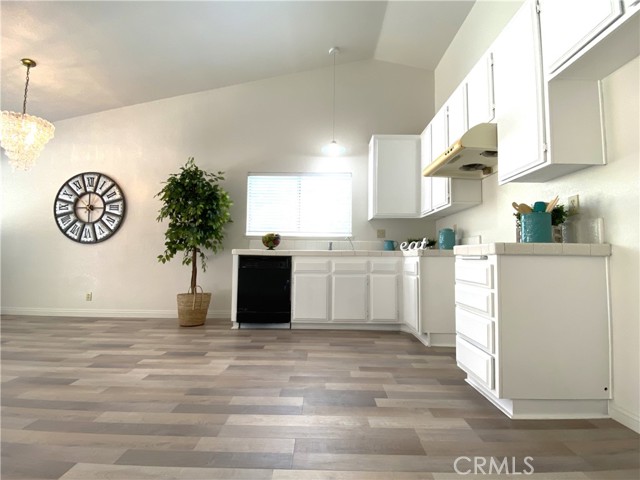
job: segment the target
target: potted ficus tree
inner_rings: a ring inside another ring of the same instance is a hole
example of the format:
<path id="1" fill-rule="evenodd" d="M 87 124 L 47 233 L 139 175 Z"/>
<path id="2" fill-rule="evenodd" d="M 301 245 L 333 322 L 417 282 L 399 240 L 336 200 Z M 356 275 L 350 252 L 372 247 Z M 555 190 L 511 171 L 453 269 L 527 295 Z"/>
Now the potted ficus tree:
<path id="1" fill-rule="evenodd" d="M 181 326 L 195 326 L 204 324 L 211 298 L 211 293 L 204 293 L 197 283 L 197 266 L 199 258 L 203 271 L 206 271 L 206 250 L 215 253 L 223 249 L 224 226 L 231 221 L 230 210 L 232 203 L 228 194 L 218 183 L 225 179 L 221 170 L 216 174 L 202 170 L 196 164 L 194 158 L 190 157 L 178 174 L 171 174 L 164 183 L 164 187 L 155 195 L 163 202 L 157 218 L 158 223 L 168 218 L 168 225 L 165 234 L 165 252 L 157 257 L 159 262 L 164 264 L 170 260 L 179 252 L 183 253 L 182 264 L 191 266 L 191 280 L 188 292 L 177 295 L 178 315 Z"/>

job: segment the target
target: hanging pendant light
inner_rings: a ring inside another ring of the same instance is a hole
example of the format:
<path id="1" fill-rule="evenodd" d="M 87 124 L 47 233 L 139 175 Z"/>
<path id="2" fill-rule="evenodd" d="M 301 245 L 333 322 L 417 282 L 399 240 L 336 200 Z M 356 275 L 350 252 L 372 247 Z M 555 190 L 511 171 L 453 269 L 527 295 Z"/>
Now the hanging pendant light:
<path id="1" fill-rule="evenodd" d="M 26 114 L 26 108 L 30 69 L 36 66 L 36 61 L 24 57 L 21 62 L 27 69 L 22 114 L 10 111 L 2 111 L 2 115 L 0 127 L 0 143 L 9 159 L 9 164 L 14 168 L 25 170 L 29 170 L 37 159 L 45 145 L 54 135 L 55 127 L 49 122 L 41 118 Z"/>
<path id="2" fill-rule="evenodd" d="M 336 56 L 341 50 L 337 47 L 333 47 L 329 50 L 329 54 L 333 56 L 333 112 L 332 135 L 332 140 L 329 144 L 325 145 L 322 149 L 322 153 L 327 156 L 336 157 L 344 154 L 346 150 L 345 147 L 338 144 L 335 139 L 335 108 L 336 102 L 335 85 L 336 63 Z"/>

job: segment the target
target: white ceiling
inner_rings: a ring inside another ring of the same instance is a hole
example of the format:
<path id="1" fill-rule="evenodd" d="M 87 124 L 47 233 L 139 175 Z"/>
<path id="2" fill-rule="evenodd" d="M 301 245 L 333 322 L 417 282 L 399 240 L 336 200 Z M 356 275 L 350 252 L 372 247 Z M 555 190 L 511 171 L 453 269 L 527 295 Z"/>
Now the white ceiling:
<path id="1" fill-rule="evenodd" d="M 20 58 L 29 57 L 39 63 L 31 70 L 27 112 L 54 121 L 140 103 L 282 75 L 331 66 L 330 46 L 340 46 L 341 52 L 335 61 L 339 64 L 375 58 L 381 60 L 433 70 L 471 8 L 474 0 L 410 1 L 192 1 L 1 1 L 0 6 L 2 37 L 1 52 L 1 110 L 21 111 L 26 70 L 20 63 Z"/>

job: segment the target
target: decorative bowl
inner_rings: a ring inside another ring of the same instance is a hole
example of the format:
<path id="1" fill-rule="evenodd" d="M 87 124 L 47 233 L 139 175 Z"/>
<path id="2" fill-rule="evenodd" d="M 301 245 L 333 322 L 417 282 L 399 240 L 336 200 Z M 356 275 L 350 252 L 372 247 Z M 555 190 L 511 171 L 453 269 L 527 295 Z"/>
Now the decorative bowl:
<path id="1" fill-rule="evenodd" d="M 262 242 L 265 247 L 267 247 L 267 249 L 272 250 L 280 244 L 281 238 L 279 234 L 275 233 L 268 233 L 262 236 Z"/>

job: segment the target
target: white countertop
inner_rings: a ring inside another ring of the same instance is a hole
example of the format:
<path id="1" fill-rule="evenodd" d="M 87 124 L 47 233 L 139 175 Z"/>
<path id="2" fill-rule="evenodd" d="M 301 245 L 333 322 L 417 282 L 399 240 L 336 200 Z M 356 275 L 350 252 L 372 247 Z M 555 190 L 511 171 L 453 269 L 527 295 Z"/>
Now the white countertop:
<path id="1" fill-rule="evenodd" d="M 232 255 L 253 255 L 276 256 L 329 256 L 333 257 L 340 256 L 360 256 L 383 257 L 453 257 L 455 251 L 451 250 L 425 249 L 427 250 L 413 250 L 405 252 L 401 251 L 367 250 L 282 250 L 276 249 L 272 250 L 264 249 L 232 249 Z"/>
<path id="2" fill-rule="evenodd" d="M 556 255 L 579 256 L 611 256 L 611 244 L 600 244 L 557 243 L 488 243 L 490 244 L 468 245 L 454 246 L 454 255 L 461 255 Z"/>

